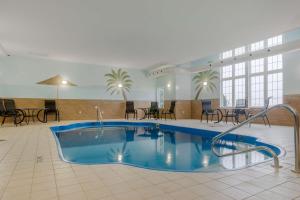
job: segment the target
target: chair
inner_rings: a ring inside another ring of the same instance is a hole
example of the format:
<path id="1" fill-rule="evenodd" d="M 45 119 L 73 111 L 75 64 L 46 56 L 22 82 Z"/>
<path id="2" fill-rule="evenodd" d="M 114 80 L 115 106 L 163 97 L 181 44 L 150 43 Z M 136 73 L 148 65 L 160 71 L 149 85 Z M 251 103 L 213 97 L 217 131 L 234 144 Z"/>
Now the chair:
<path id="1" fill-rule="evenodd" d="M 204 115 L 206 115 L 207 123 L 208 123 L 209 118 L 209 114 L 211 117 L 211 121 L 212 121 L 214 116 L 216 115 L 218 118 L 218 122 L 219 120 L 219 114 L 217 110 L 212 109 L 211 100 L 202 100 L 202 107 L 201 120 L 202 122 L 203 116 Z"/>
<path id="2" fill-rule="evenodd" d="M 146 114 L 149 120 L 151 117 L 152 115 L 153 117 L 153 118 L 157 119 L 159 116 L 159 112 L 158 103 L 156 102 L 151 102 L 151 106 L 150 107 L 146 113 Z"/>
<path id="3" fill-rule="evenodd" d="M 176 103 L 176 101 L 171 101 L 171 104 L 169 109 L 170 110 L 164 111 L 161 113 L 163 117 L 164 114 L 165 119 L 165 121 L 168 114 L 172 120 L 172 115 L 176 121 L 175 109 Z"/>
<path id="4" fill-rule="evenodd" d="M 267 97 L 269 98 L 265 99 L 263 108 L 258 111 L 261 112 L 267 110 L 269 107 L 270 99 L 273 97 Z M 267 124 L 268 122 L 269 127 L 271 127 L 270 122 L 268 118 L 267 113 L 266 113 L 263 115 L 259 117 L 262 118 L 266 127 Z M 253 117 L 254 115 L 255 114 L 249 113 L 248 117 Z M 250 127 L 250 122 L 249 125 Z M 267 120 L 267 123 L 266 122 Z"/>
<path id="5" fill-rule="evenodd" d="M 56 101 L 54 100 L 45 100 L 45 106 L 44 117 L 44 121 L 47 122 L 48 120 L 48 116 L 49 114 L 53 114 L 55 115 L 55 119 L 56 121 L 60 121 L 60 115 L 59 111 L 56 106 Z"/>
<path id="6" fill-rule="evenodd" d="M 135 119 L 137 119 L 137 111 L 134 107 L 134 102 L 132 101 L 126 101 L 126 106 L 125 115 L 125 119 L 128 119 L 129 118 L 129 114 L 133 114 Z"/>
<path id="7" fill-rule="evenodd" d="M 241 115 L 244 115 L 247 120 L 248 118 L 248 114 L 245 109 L 246 108 L 248 107 L 247 100 L 245 99 L 237 99 L 236 101 L 236 105 L 234 109 L 231 112 L 229 111 L 226 112 L 224 117 L 225 117 L 226 124 L 228 122 L 228 118 L 231 117 L 232 119 L 233 124 L 234 122 L 239 123 L 239 119 Z"/>
<path id="8" fill-rule="evenodd" d="M 2 100 L 1 98 L 0 103 L 0 116 L 4 117 L 3 118 L 1 125 L 2 126 L 5 122 L 6 118 L 10 117 L 13 118 L 13 121 L 16 126 L 19 124 L 21 124 L 23 122 L 25 115 L 24 111 L 21 110 L 16 108 L 15 101 L 12 99 L 6 99 Z"/>

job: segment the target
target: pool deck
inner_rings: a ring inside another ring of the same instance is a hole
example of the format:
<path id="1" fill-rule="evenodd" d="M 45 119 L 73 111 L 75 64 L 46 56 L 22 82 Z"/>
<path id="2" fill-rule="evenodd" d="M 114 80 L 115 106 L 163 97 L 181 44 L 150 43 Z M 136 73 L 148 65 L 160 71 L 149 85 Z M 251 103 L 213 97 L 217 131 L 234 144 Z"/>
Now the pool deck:
<path id="1" fill-rule="evenodd" d="M 300 199 L 300 174 L 292 173 L 294 158 L 294 139 L 292 127 L 272 126 L 272 128 L 262 125 L 253 124 L 250 129 L 247 125 L 234 133 L 256 136 L 263 140 L 283 147 L 286 151 L 286 155 L 280 158 L 281 169 L 277 172 L 271 166 L 271 161 L 244 169 L 224 172 L 204 173 L 163 172 L 116 164 L 96 165 L 82 165 L 65 163 L 59 157 L 56 142 L 48 126 L 67 124 L 72 123 L 64 121 L 59 123 L 38 124 L 25 125 L 20 127 L 6 126 L 0 128 L 0 200 L 7 200 L 87 200 L 117 200 L 121 199 L 132 200 L 148 199 L 153 200 L 188 200 L 192 199 L 215 200 L 243 199 L 256 200 L 277 200 Z M 201 123 L 197 120 L 179 120 L 173 121 L 158 120 L 154 122 L 221 131 L 228 129 L 232 124 Z"/>

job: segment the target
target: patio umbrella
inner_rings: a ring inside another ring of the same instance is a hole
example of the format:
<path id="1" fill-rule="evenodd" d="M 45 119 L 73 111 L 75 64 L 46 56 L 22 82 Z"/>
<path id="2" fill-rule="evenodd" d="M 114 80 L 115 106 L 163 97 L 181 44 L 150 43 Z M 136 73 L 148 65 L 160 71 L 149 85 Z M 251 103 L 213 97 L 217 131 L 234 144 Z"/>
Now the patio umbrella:
<path id="1" fill-rule="evenodd" d="M 49 85 L 56 86 L 57 88 L 57 100 L 59 97 L 59 86 L 63 86 L 61 85 L 68 86 L 77 86 L 77 85 L 65 79 L 60 75 L 57 75 L 55 76 L 42 81 L 36 83 L 38 84 L 45 85 Z"/>

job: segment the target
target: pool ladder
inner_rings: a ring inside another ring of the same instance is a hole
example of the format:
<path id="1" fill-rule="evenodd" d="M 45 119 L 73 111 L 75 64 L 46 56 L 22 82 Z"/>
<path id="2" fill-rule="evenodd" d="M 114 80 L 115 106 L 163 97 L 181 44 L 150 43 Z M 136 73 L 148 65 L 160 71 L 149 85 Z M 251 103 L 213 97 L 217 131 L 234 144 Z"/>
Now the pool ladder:
<path id="1" fill-rule="evenodd" d="M 275 170 L 280 168 L 279 161 L 277 154 L 270 148 L 265 146 L 259 146 L 234 152 L 222 154 L 216 150 L 215 146 L 220 139 L 231 132 L 245 125 L 250 123 L 259 117 L 263 116 L 264 115 L 270 111 L 278 108 L 282 108 L 286 110 L 292 114 L 294 123 L 294 127 L 295 159 L 295 167 L 292 171 L 296 173 L 300 173 L 300 148 L 299 143 L 300 145 L 299 126 L 299 117 L 298 113 L 295 109 L 290 106 L 286 104 L 278 104 L 258 113 L 255 115 L 227 130 L 219 134 L 212 139 L 212 143 L 211 148 L 214 154 L 218 156 L 219 157 L 223 157 L 228 156 L 245 153 L 253 151 L 265 151 L 272 155 L 272 156 L 274 160 L 274 166 Z"/>

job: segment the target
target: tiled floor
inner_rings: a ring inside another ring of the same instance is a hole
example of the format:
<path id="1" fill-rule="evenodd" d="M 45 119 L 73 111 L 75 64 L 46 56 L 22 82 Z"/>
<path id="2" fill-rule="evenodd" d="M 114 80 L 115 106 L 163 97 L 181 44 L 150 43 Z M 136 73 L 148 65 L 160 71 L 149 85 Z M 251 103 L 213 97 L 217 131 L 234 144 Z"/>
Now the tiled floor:
<path id="1" fill-rule="evenodd" d="M 266 163 L 240 170 L 215 173 L 180 173 L 155 171 L 120 165 L 78 165 L 66 163 L 60 160 L 54 138 L 48 127 L 55 124 L 37 124 L 19 127 L 0 127 L 0 139 L 5 140 L 0 142 L 0 200 L 25 200 L 29 199 L 40 200 L 75 200 L 79 199 L 100 200 L 126 199 L 131 200 L 139 199 L 166 200 L 172 199 L 179 200 L 199 199 L 208 200 L 246 199 L 257 200 L 300 199 L 300 175 L 291 172 L 294 160 L 293 131 L 292 127 L 274 127 L 270 128 L 260 125 L 254 125 L 250 128 L 245 126 L 236 133 L 256 135 L 266 141 L 285 147 L 287 153 L 285 157 L 281 157 L 280 162 L 283 167 L 277 172 L 270 166 L 271 162 Z M 176 124 L 184 126 L 195 127 L 217 130 L 224 130 L 232 125 L 200 123 L 196 120 L 178 120 L 176 121 L 161 121 L 165 123 Z"/>

